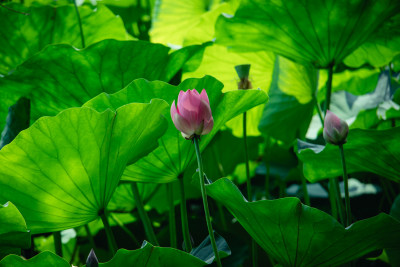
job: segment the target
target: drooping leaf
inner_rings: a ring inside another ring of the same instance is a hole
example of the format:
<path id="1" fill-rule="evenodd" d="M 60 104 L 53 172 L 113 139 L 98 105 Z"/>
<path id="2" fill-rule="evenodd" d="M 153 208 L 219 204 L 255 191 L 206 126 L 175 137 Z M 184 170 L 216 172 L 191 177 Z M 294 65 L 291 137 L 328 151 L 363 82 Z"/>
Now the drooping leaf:
<path id="1" fill-rule="evenodd" d="M 225 205 L 246 230 L 266 252 L 283 266 L 336 266 L 360 257 L 374 250 L 389 247 L 400 247 L 398 243 L 400 236 L 400 222 L 385 214 L 381 214 L 374 217 L 356 222 L 346 229 L 329 215 L 317 209 L 303 205 L 298 198 L 283 198 L 275 200 L 265 200 L 253 202 L 247 202 L 237 187 L 225 177 L 211 184 L 207 186 L 207 191 L 210 196 Z"/>
<path id="2" fill-rule="evenodd" d="M 291 61 L 282 57 L 277 57 L 275 64 L 273 77 L 270 89 L 270 100 L 269 104 L 265 106 L 260 122 L 259 127 L 260 131 L 267 135 L 279 140 L 290 143 L 297 138 L 303 138 L 306 133 L 313 114 L 314 104 L 314 92 L 316 88 L 317 77 L 315 68 L 310 65 L 305 66 Z"/>
<path id="3" fill-rule="evenodd" d="M 7 74 L 12 69 L 49 44 L 62 43 L 70 44 L 78 48 L 82 48 L 81 38 L 79 26 L 75 9 L 73 5 L 55 7 L 47 6 L 42 6 L 26 8 L 19 4 L 15 3 L 7 4 L 7 7 L 17 10 L 22 10 L 30 15 L 23 15 L 9 10 L 5 8 L 0 8 L 0 37 L 0 74 Z M 117 17 L 105 6 L 99 5 L 95 12 L 87 6 L 83 6 L 79 7 L 80 17 L 81 17 L 86 47 L 104 39 L 111 39 L 126 40 L 127 36 L 121 19 Z"/>
<path id="4" fill-rule="evenodd" d="M 82 50 L 77 50 L 71 46 L 62 44 L 49 46 L 25 62 L 12 74 L 0 80 L 0 126 L 4 124 L 8 107 L 14 104 L 22 95 L 31 100 L 31 116 L 33 120 L 46 115 L 55 115 L 63 109 L 80 106 L 88 100 L 102 92 L 114 93 L 123 88 L 136 78 L 145 78 L 151 80 L 160 80 L 169 81 L 183 65 L 187 58 L 204 48 L 200 46 L 188 47 L 169 54 L 169 48 L 159 44 L 153 44 L 141 41 L 127 41 L 105 40 Z"/>
<path id="5" fill-rule="evenodd" d="M 200 78 L 206 75 L 211 75 L 216 78 L 224 84 L 224 92 L 238 90 L 238 83 L 239 79 L 234 67 L 243 64 L 251 64 L 250 73 L 250 80 L 254 89 L 260 88 L 267 93 L 270 86 L 274 62 L 275 57 L 273 53 L 261 51 L 257 52 L 237 53 L 229 50 L 223 46 L 214 44 L 205 48 L 202 61 L 197 70 L 183 73 L 183 79 L 190 78 Z M 257 136 L 261 134 L 258 129 L 258 125 L 262 115 L 263 110 L 263 106 L 261 105 L 252 109 L 247 112 L 247 135 L 252 136 Z M 232 129 L 235 136 L 243 136 L 243 119 L 239 116 L 227 122 L 227 126 Z"/>
<path id="6" fill-rule="evenodd" d="M 2 163 L 0 167 L 0 201 L 8 199 L 17 205 L 23 215 L 30 230 L 34 233 L 50 232 L 67 229 L 83 225 L 97 218 L 99 214 L 106 208 L 128 162 L 134 162 L 154 149 L 157 145 L 156 140 L 166 131 L 167 122 L 160 116 L 167 107 L 165 101 L 154 99 L 150 104 L 134 103 L 119 108 L 115 111 L 107 110 L 101 113 L 87 107 L 67 109 L 54 117 L 43 117 L 36 122 L 28 129 L 22 132 L 8 145 L 0 151 L 0 159 Z"/>
<path id="7" fill-rule="evenodd" d="M 390 63 L 393 59 L 395 57 L 400 54 L 400 15 L 396 15 L 390 19 L 386 20 L 384 24 L 375 31 L 365 43 L 358 48 L 346 58 L 345 58 L 344 62 L 347 66 L 354 67 L 359 67 L 365 64 L 371 65 L 375 67 L 381 67 L 386 65 Z"/>
<path id="8" fill-rule="evenodd" d="M 6 125 L 1 135 L 0 145 L 0 149 L 9 143 L 17 136 L 20 131 L 24 130 L 29 127 L 30 123 L 30 103 L 29 99 L 22 97 L 13 105 L 9 109 L 8 115 L 6 121 Z"/>
<path id="9" fill-rule="evenodd" d="M 115 256 L 109 261 L 105 263 L 100 263 L 99 266 L 107 267 L 122 266 L 133 266 L 137 267 L 154 266 L 177 267 L 198 266 L 204 266 L 208 264 L 193 256 L 183 251 L 172 248 L 166 247 L 156 247 L 145 241 L 141 249 L 131 251 L 123 249 L 118 250 Z"/>
<path id="10" fill-rule="evenodd" d="M 220 16 L 216 24 L 216 32 L 217 42 L 231 46 L 236 49 L 251 51 L 270 50 L 289 58 L 300 63 L 310 63 L 319 68 L 323 68 L 342 62 L 344 58 L 356 49 L 371 36 L 374 31 L 387 19 L 400 11 L 400 5 L 399 1 L 383 0 L 372 0 L 368 1 L 358 0 L 350 2 L 346 0 L 310 1 L 291 1 L 277 0 L 273 1 L 255 0 L 243 0 L 233 18 Z"/>
<path id="11" fill-rule="evenodd" d="M 261 90 L 242 90 L 232 91 L 225 93 L 221 93 L 223 85 L 213 77 L 207 76 L 201 79 L 188 79 L 184 81 L 176 87 L 160 81 L 149 82 L 143 79 L 134 80 L 129 86 L 114 94 L 110 95 L 104 93 L 84 104 L 100 111 L 104 110 L 108 108 L 113 109 L 131 102 L 137 102 L 148 101 L 147 99 L 159 98 L 163 99 L 170 104 L 177 99 L 178 95 L 181 90 L 185 91 L 191 88 L 195 88 L 199 91 L 205 88 L 209 97 L 214 123 L 213 130 L 208 134 L 201 137 L 200 149 L 203 150 L 226 121 L 257 105 L 265 103 L 269 97 Z M 181 134 L 175 127 L 171 119 L 170 112 L 166 111 L 164 114 L 168 121 L 168 129 L 166 133 L 160 140 L 160 146 L 150 154 L 136 163 L 127 167 L 124 173 L 123 179 L 144 182 L 166 183 L 177 180 L 178 175 L 182 174 L 190 163 L 195 158 L 194 148 L 191 142 L 184 139 Z"/>
<path id="12" fill-rule="evenodd" d="M 397 139 L 400 133 L 400 127 L 396 127 L 388 130 L 370 130 L 354 129 L 350 130 L 347 139 L 347 143 L 343 146 L 346 160 L 347 169 L 348 173 L 364 171 L 371 172 L 385 177 L 394 181 L 399 182 L 400 165 L 394 163 L 400 160 L 399 152 L 400 144 Z M 342 168 L 339 147 L 328 144 L 325 146 L 312 144 L 298 140 L 298 148 L 297 153 L 298 157 L 303 163 L 304 176 L 311 182 L 315 182 L 324 179 L 342 175 Z"/>
<path id="13" fill-rule="evenodd" d="M 0 262 L 0 267 L 6 267 L 10 266 L 17 267 L 55 267 L 53 266 L 62 267 L 70 267 L 70 265 L 67 261 L 55 254 L 49 251 L 45 251 L 37 255 L 30 259 L 26 260 L 18 256 L 14 255 L 10 255 L 6 257 L 1 261 Z"/>
<path id="14" fill-rule="evenodd" d="M 208 264 L 210 264 L 214 261 L 215 257 L 215 255 L 212 246 L 210 236 L 208 235 L 199 246 L 195 247 L 190 253 L 192 255 L 200 259 Z M 215 240 L 217 247 L 218 253 L 221 259 L 231 255 L 231 251 L 226 241 L 222 236 L 215 232 L 214 233 Z"/>
<path id="15" fill-rule="evenodd" d="M 0 205 L 0 259 L 9 254 L 20 254 L 22 248 L 26 249 L 30 247 L 31 243 L 31 236 L 23 217 L 15 205 L 10 202 L 8 202 L 3 205 Z"/>

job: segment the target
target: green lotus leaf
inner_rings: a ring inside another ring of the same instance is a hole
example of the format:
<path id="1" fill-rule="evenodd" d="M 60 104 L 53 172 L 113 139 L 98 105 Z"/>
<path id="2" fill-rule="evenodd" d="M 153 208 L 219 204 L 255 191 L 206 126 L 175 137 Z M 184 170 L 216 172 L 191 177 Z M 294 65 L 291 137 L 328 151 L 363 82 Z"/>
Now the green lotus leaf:
<path id="1" fill-rule="evenodd" d="M 105 263 L 100 263 L 99 266 L 107 267 L 122 266 L 133 266 L 137 267 L 154 266 L 177 267 L 185 267 L 189 266 L 193 267 L 200 266 L 204 266 L 208 264 L 198 258 L 180 250 L 172 248 L 166 247 L 160 247 L 154 246 L 149 243 L 145 241 L 141 249 L 131 251 L 123 249 L 118 250 L 115 256 L 109 261 Z"/>
<path id="2" fill-rule="evenodd" d="M 275 63 L 274 72 L 270 89 L 270 101 L 268 105 L 265 105 L 259 126 L 260 131 L 279 140 L 290 143 L 297 138 L 302 138 L 305 136 L 313 114 L 315 94 L 314 95 L 317 85 L 317 76 L 316 69 L 310 65 L 303 65 L 295 63 L 282 57 L 277 57 Z"/>
<path id="3" fill-rule="evenodd" d="M 354 67 L 359 67 L 365 64 L 371 65 L 375 67 L 381 67 L 386 65 L 390 63 L 393 59 L 395 57 L 400 54 L 400 15 L 396 15 L 390 19 L 385 22 L 365 43 L 358 48 L 351 54 L 345 58 L 344 62 L 347 66 Z"/>
<path id="4" fill-rule="evenodd" d="M 35 256 L 30 259 L 26 260 L 18 256 L 14 255 L 10 255 L 6 257 L 1 261 L 0 262 L 0 267 L 7 267 L 11 266 L 16 267 L 55 267 L 53 266 L 62 267 L 70 267 L 70 265 L 67 261 L 53 253 L 48 251 L 45 251 Z"/>
<path id="5" fill-rule="evenodd" d="M 217 42 L 235 48 L 233 49 L 251 51 L 270 50 L 300 63 L 310 63 L 319 68 L 325 68 L 342 62 L 344 58 L 350 54 L 369 38 L 374 31 L 386 20 L 400 11 L 400 2 L 388 0 L 373 0 L 369 1 L 359 0 L 352 1 L 342 0 L 315 1 L 279 0 L 272 1 L 256 0 L 244 0 L 233 17 L 220 16 L 216 24 L 216 34 Z"/>
<path id="6" fill-rule="evenodd" d="M 163 82 L 159 81 L 150 82 L 143 79 L 134 80 L 129 86 L 114 94 L 110 95 L 103 93 L 89 101 L 85 105 L 100 111 L 107 109 L 107 108 L 114 109 L 131 102 L 144 102 L 149 101 L 146 99 L 158 98 L 163 99 L 170 104 L 177 99 L 179 92 L 194 88 L 200 91 L 205 88 L 209 98 L 214 121 L 214 126 L 212 131 L 208 134 L 201 137 L 200 148 L 203 151 L 207 145 L 222 126 L 230 119 L 255 106 L 265 103 L 268 98 L 264 91 L 258 90 L 239 90 L 222 93 L 222 89 L 223 85 L 217 80 L 209 75 L 201 79 L 188 79 L 184 81 L 178 86 L 173 86 Z M 168 121 L 168 129 L 165 135 L 159 139 L 160 146 L 150 154 L 136 163 L 127 167 L 124 173 L 123 180 L 128 180 L 142 182 L 167 183 L 176 180 L 178 176 L 184 172 L 187 167 L 195 157 L 195 153 L 194 148 L 191 142 L 184 139 L 181 134 L 175 127 L 171 119 L 170 112 L 166 111 L 164 114 Z"/>
<path id="7" fill-rule="evenodd" d="M 0 222 L 1 226 L 0 231 L 0 259 L 9 254 L 20 254 L 20 249 L 23 248 L 28 249 L 31 244 L 31 236 L 24 219 L 20 212 L 13 203 L 8 202 L 3 205 L 0 205 Z"/>
<path id="8" fill-rule="evenodd" d="M 108 110 L 100 113 L 90 108 L 73 108 L 65 110 L 54 117 L 44 117 L 35 122 L 30 128 L 22 132 L 9 144 L 0 151 L 0 159 L 2 163 L 0 167 L 0 202 L 8 199 L 17 205 L 23 215 L 30 230 L 34 233 L 52 232 L 71 228 L 83 225 L 97 218 L 106 207 L 112 196 L 128 162 L 134 162 L 154 149 L 157 145 L 157 139 L 165 132 L 167 125 L 166 120 L 160 117 L 168 107 L 164 100 L 154 99 L 150 104 L 134 103 L 120 107 L 114 111 Z"/>
<path id="9" fill-rule="evenodd" d="M 234 0 L 219 2 L 215 1 L 199 0 L 185 1 L 178 4 L 173 0 L 162 0 L 154 7 L 152 22 L 152 27 L 149 33 L 152 42 L 161 43 L 167 45 L 172 45 L 179 46 L 191 44 L 200 44 L 209 41 L 211 41 L 214 36 L 214 28 L 215 22 L 220 14 L 225 13 L 233 14 L 238 5 L 238 1 Z"/>
<path id="10" fill-rule="evenodd" d="M 253 202 L 248 202 L 234 184 L 226 178 L 222 178 L 211 184 L 206 186 L 208 195 L 226 206 L 239 222 L 261 247 L 282 266 L 336 266 L 358 258 L 372 251 L 388 247 L 400 247 L 398 241 L 400 237 L 400 222 L 387 215 L 383 214 L 364 220 L 359 221 L 345 228 L 331 216 L 317 209 L 302 204 L 298 198 L 283 198 L 275 200 L 265 200 Z"/>
<path id="11" fill-rule="evenodd" d="M 23 15 L 9 10 L 5 8 L 0 8 L 0 37 L 0 74 L 6 74 L 11 70 L 48 45 L 56 43 L 68 43 L 78 48 L 82 48 L 81 38 L 79 26 L 75 9 L 73 5 L 55 7 L 47 6 L 42 6 L 26 8 L 19 4 L 15 3 L 10 3 L 7 7 L 28 13 L 30 15 Z M 89 6 L 83 6 L 79 7 L 80 17 L 81 17 L 86 47 L 104 39 L 111 39 L 126 40 L 127 38 L 122 20 L 114 15 L 106 6 L 99 5 L 95 12 Z"/>
<path id="12" fill-rule="evenodd" d="M 347 172 L 351 173 L 363 171 L 370 172 L 383 176 L 394 181 L 399 182 L 400 165 L 393 162 L 400 160 L 398 152 L 400 148 L 398 137 L 400 134 L 400 127 L 396 127 L 388 130 L 370 130 L 354 129 L 350 130 L 347 138 L 347 142 L 343 147 L 346 160 Z M 342 175 L 342 169 L 340 152 L 338 147 L 333 145 L 328 144 L 325 146 L 312 144 L 298 140 L 297 151 L 298 158 L 303 162 L 303 169 L 304 175 L 310 182 L 314 182 L 328 178 Z"/>
<path id="13" fill-rule="evenodd" d="M 2 100 L 0 104 L 0 127 L 4 125 L 8 107 L 14 104 L 23 95 L 31 100 L 31 119 L 35 120 L 42 116 L 49 115 L 55 115 L 67 108 L 80 106 L 88 100 L 102 92 L 114 93 L 128 85 L 133 80 L 137 78 L 145 78 L 151 80 L 161 80 L 168 81 L 181 69 L 187 58 L 204 48 L 200 46 L 191 46 L 169 54 L 169 48 L 159 44 L 153 44 L 142 41 L 126 41 L 104 40 L 83 50 L 78 50 L 71 46 L 62 44 L 49 46 L 25 62 L 12 74 L 0 80 L 0 96 Z"/>
<path id="14" fill-rule="evenodd" d="M 189 72 L 185 72 L 183 75 L 183 79 L 190 78 L 200 78 L 206 75 L 212 75 L 224 84 L 224 92 L 235 90 L 238 90 L 238 84 L 239 79 L 234 66 L 245 64 L 251 64 L 250 73 L 250 79 L 252 84 L 252 88 L 260 88 L 267 93 L 270 86 L 274 62 L 275 57 L 273 53 L 262 51 L 258 52 L 238 53 L 229 50 L 223 46 L 214 44 L 205 48 L 202 62 L 196 70 Z M 263 106 L 261 105 L 252 109 L 247 112 L 247 135 L 252 136 L 257 136 L 261 134 L 258 129 L 258 125 L 262 115 L 263 110 Z M 243 136 L 243 120 L 241 115 L 227 122 L 227 126 L 232 129 L 235 136 Z"/>

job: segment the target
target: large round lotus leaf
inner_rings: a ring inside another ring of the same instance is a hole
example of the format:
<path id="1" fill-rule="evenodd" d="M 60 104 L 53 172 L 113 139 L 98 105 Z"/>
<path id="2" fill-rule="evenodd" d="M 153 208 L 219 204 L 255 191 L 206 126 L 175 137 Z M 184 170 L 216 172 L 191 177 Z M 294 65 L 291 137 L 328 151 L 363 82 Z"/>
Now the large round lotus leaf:
<path id="1" fill-rule="evenodd" d="M 356 49 L 371 36 L 374 31 L 386 20 L 400 11 L 400 2 L 391 0 L 328 0 L 324 1 L 316 0 L 307 1 L 303 0 L 243 0 L 234 17 L 220 17 L 217 22 L 216 27 L 217 42 L 239 49 L 249 51 L 270 50 L 301 63 L 311 63 L 320 68 L 325 68 L 332 65 L 341 63 L 345 57 Z"/>
<path id="2" fill-rule="evenodd" d="M 6 6 L 16 10 L 22 10 L 30 15 L 23 15 L 9 10 L 5 8 L 0 8 L 0 45 L 0 74 L 7 74 L 9 70 L 14 68 L 21 63 L 49 44 L 62 43 L 70 44 L 78 48 L 82 48 L 81 38 L 77 15 L 73 5 L 55 7 L 49 6 L 42 6 L 26 8 L 19 4 L 15 3 L 11 3 Z M 79 7 L 79 11 L 82 22 L 85 42 L 86 46 L 90 45 L 105 39 L 114 39 L 125 40 L 127 36 L 121 18 L 117 17 L 105 6 L 99 5 L 95 11 L 87 6 L 83 6 Z"/>
<path id="3" fill-rule="evenodd" d="M 80 106 L 84 103 L 102 92 L 114 93 L 128 85 L 133 79 L 144 78 L 151 80 L 160 80 L 169 81 L 182 67 L 188 58 L 204 48 L 200 46 L 190 46 L 171 53 L 169 48 L 159 44 L 154 44 L 142 41 L 127 41 L 105 40 L 80 51 L 71 46 L 62 44 L 49 46 L 26 61 L 12 74 L 0 80 L 0 96 L 2 100 L 0 104 L 0 127 L 3 126 L 9 106 L 13 105 L 22 95 L 31 100 L 31 119 L 35 120 L 42 116 L 54 115 L 67 108 Z"/>
<path id="4" fill-rule="evenodd" d="M 359 221 L 345 228 L 331 216 L 320 210 L 303 205 L 298 198 L 283 198 L 275 200 L 265 200 L 253 202 L 247 202 L 237 187 L 225 177 L 211 184 L 206 186 L 207 192 L 211 197 L 225 205 L 238 221 L 262 248 L 282 266 L 337 266 L 355 259 L 375 250 L 389 247 L 394 248 L 399 248 L 400 228 L 400 222 L 387 215 L 383 214 L 364 220 Z"/>
<path id="5" fill-rule="evenodd" d="M 203 88 L 206 89 L 209 99 L 214 120 L 214 126 L 212 131 L 208 134 L 201 137 L 200 148 L 203 151 L 207 145 L 222 126 L 229 120 L 247 110 L 253 107 L 267 102 L 268 97 L 262 90 L 239 90 L 222 93 L 223 84 L 211 76 L 206 76 L 201 79 L 188 79 L 184 81 L 178 86 L 173 86 L 163 82 L 159 81 L 150 82 L 143 79 L 139 79 L 134 81 L 126 88 L 114 94 L 110 95 L 104 93 L 84 104 L 99 111 L 109 109 L 115 109 L 130 102 L 145 102 L 149 99 L 158 98 L 164 99 L 169 104 L 178 99 L 178 95 L 181 90 L 185 91 L 195 88 L 200 92 Z M 123 179 L 144 182 L 165 183 L 177 180 L 177 177 L 184 172 L 187 167 L 195 157 L 194 145 L 189 141 L 184 139 L 179 131 L 175 128 L 168 109 L 164 114 L 168 122 L 168 129 L 165 135 L 159 139 L 159 147 L 146 157 L 142 158 L 136 163 L 127 167 L 124 173 Z"/>
<path id="6" fill-rule="evenodd" d="M 166 121 L 161 116 L 167 107 L 166 101 L 154 99 L 150 104 L 135 103 L 122 106 L 115 111 L 107 110 L 101 113 L 87 107 L 67 109 L 54 117 L 44 117 L 35 122 L 30 128 L 22 132 L 9 144 L 0 151 L 0 201 L 10 200 L 18 207 L 25 219 L 29 229 L 34 233 L 50 232 L 67 229 L 83 225 L 97 218 L 100 213 L 106 208 L 128 162 L 134 162 L 154 149 L 157 145 L 157 139 L 165 132 L 167 125 Z"/>

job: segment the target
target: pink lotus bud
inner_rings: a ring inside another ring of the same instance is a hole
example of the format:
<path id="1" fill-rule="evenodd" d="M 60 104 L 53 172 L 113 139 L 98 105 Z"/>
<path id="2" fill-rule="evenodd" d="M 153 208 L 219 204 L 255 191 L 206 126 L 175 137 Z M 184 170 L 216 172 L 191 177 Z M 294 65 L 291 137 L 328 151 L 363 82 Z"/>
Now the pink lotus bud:
<path id="1" fill-rule="evenodd" d="M 349 130 L 349 128 L 347 123 L 339 118 L 333 113 L 330 111 L 328 109 L 325 117 L 324 124 L 323 136 L 326 142 L 336 145 L 341 145 L 346 143 L 348 141 L 346 140 Z"/>
<path id="2" fill-rule="evenodd" d="M 212 130 L 213 126 L 213 119 L 209 102 L 208 96 L 204 88 L 200 95 L 195 89 L 186 92 L 180 91 L 178 98 L 177 108 L 174 100 L 171 106 L 171 117 L 176 128 L 181 132 L 183 137 L 187 139 L 192 139 L 195 135 L 199 135 L 197 136 L 208 134 Z"/>

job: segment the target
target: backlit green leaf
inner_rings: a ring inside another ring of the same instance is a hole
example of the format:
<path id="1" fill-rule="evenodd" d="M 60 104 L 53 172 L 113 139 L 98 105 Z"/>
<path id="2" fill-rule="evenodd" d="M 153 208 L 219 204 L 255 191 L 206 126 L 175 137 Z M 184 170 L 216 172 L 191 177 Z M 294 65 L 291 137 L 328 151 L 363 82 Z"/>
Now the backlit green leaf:
<path id="1" fill-rule="evenodd" d="M 22 132 L 9 144 L 0 151 L 0 177 L 0 201 L 9 200 L 16 204 L 23 215 L 30 230 L 34 233 L 50 232 L 67 229 L 83 225 L 97 218 L 99 214 L 106 208 L 128 162 L 134 162 L 154 149 L 157 144 L 156 140 L 166 131 L 166 121 L 160 117 L 168 105 L 164 101 L 155 99 L 149 104 L 135 103 L 123 106 L 114 111 L 106 110 L 102 114 L 88 107 L 67 109 L 54 117 L 43 117 L 36 122 L 28 129 Z"/>
<path id="2" fill-rule="evenodd" d="M 233 18 L 220 16 L 216 25 L 216 32 L 217 42 L 231 46 L 236 49 L 251 51 L 270 50 L 289 58 L 300 63 L 310 63 L 319 68 L 325 68 L 333 64 L 338 64 L 348 55 L 360 46 L 382 23 L 400 10 L 400 2 L 388 0 L 372 0 L 368 1 L 360 0 L 349 1 L 345 0 L 310 1 L 298 0 L 289 1 L 285 0 L 244 0 L 241 4 Z"/>
<path id="3" fill-rule="evenodd" d="M 383 214 L 364 220 L 359 221 L 345 228 L 329 215 L 317 209 L 303 205 L 298 198 L 283 198 L 275 200 L 265 200 L 253 202 L 247 202 L 237 187 L 225 177 L 207 186 L 207 192 L 211 197 L 225 205 L 246 230 L 267 253 L 283 266 L 336 266 L 360 257 L 372 251 L 387 247 L 400 247 L 398 243 L 400 236 L 400 222 L 387 215 Z"/>

